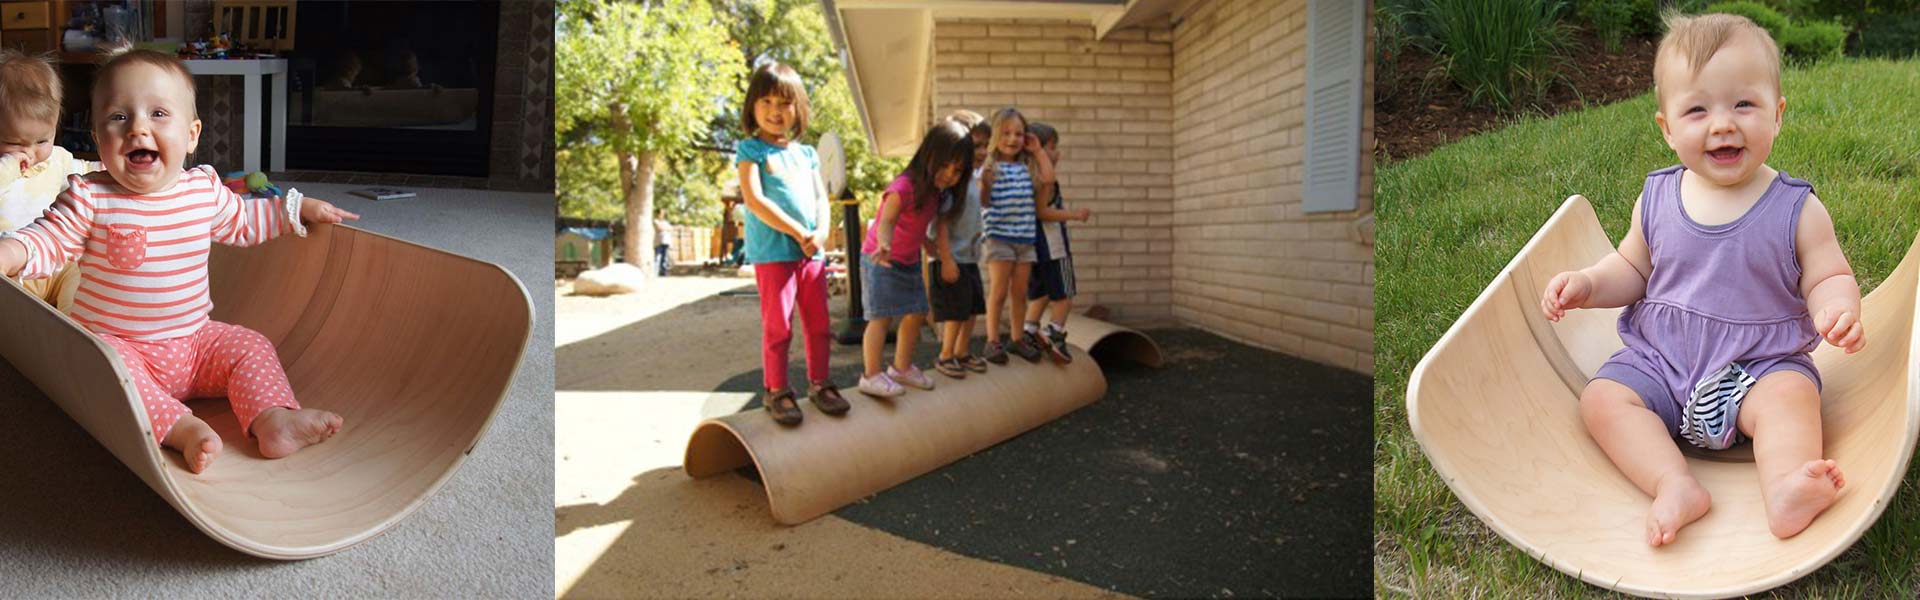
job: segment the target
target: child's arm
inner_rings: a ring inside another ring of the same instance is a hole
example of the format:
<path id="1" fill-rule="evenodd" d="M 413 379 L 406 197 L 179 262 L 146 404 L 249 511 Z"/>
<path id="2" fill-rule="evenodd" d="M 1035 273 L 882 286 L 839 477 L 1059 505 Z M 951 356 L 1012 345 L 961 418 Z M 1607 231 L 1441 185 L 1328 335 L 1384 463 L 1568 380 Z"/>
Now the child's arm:
<path id="1" fill-rule="evenodd" d="M 741 180 L 740 187 L 748 210 L 765 224 L 779 232 L 788 236 L 801 246 L 804 252 L 810 256 L 813 252 L 807 239 L 808 232 L 794 219 L 783 212 L 766 200 L 759 182 L 759 164 L 751 161 L 742 161 L 737 164 Z"/>
<path id="2" fill-rule="evenodd" d="M 210 234 L 215 242 L 242 247 L 262 243 L 290 231 L 302 236 L 306 234 L 302 222 L 325 223 L 338 223 L 347 220 L 357 220 L 359 216 L 336 207 L 322 200 L 302 196 L 297 190 L 289 190 L 285 197 L 261 198 L 243 198 L 222 184 L 211 167 L 200 167 L 202 173 L 211 178 L 211 188 L 217 208 Z"/>
<path id="3" fill-rule="evenodd" d="M 1043 203 L 1037 206 L 1037 217 L 1039 221 L 1046 222 L 1085 221 L 1089 219 L 1091 214 L 1091 210 L 1086 208 L 1074 209 L 1055 209 Z"/>
<path id="4" fill-rule="evenodd" d="M 944 283 L 951 283 L 957 281 L 959 275 L 956 262 L 951 249 L 951 231 L 953 220 L 943 215 L 935 219 L 932 247 L 929 253 L 936 256 L 941 266 L 939 276 Z M 956 202 L 966 202 L 963 194 Z"/>
<path id="5" fill-rule="evenodd" d="M 1648 275 L 1651 271 L 1651 256 L 1640 228 L 1641 201 L 1636 199 L 1632 212 L 1630 229 L 1616 250 L 1586 269 L 1559 273 L 1547 285 L 1540 303 L 1542 311 L 1550 321 L 1559 321 L 1568 309 L 1587 308 L 1611 308 L 1629 305 L 1644 297 Z"/>
<path id="6" fill-rule="evenodd" d="M 70 178 L 69 188 L 37 219 L 0 239 L 0 272 L 10 277 L 17 276 L 30 279 L 51 276 L 63 265 L 80 254 L 93 226 L 94 214 L 90 189 L 78 176 Z"/>
<path id="7" fill-rule="evenodd" d="M 877 244 L 871 253 L 875 263 L 883 265 L 892 266 L 890 256 L 893 233 L 901 208 L 902 201 L 898 193 L 891 191 L 887 191 L 883 195 L 881 208 L 874 224 Z"/>
<path id="8" fill-rule="evenodd" d="M 1030 134 L 1025 137 L 1025 149 L 1033 159 L 1035 173 L 1031 174 L 1034 185 L 1035 198 L 1037 202 L 1044 198 L 1051 199 L 1056 181 L 1056 176 L 1051 159 L 1043 150 L 1036 136 Z M 1043 207 L 1036 205 L 1036 209 Z"/>
<path id="9" fill-rule="evenodd" d="M 1853 354 L 1865 346 L 1864 325 L 1860 322 L 1861 302 L 1859 286 L 1837 240 L 1830 214 L 1816 196 L 1810 195 L 1803 206 L 1796 233 L 1797 257 L 1802 267 L 1801 289 L 1817 331 L 1829 343 Z"/>

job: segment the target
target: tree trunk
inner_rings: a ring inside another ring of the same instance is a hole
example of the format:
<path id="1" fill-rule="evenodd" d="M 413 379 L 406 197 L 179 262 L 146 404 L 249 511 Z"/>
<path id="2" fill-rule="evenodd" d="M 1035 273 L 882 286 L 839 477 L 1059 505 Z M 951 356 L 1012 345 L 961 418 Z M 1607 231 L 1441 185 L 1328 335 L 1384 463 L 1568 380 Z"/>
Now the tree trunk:
<path id="1" fill-rule="evenodd" d="M 648 278 L 654 277 L 657 271 L 654 253 L 653 200 L 654 155 L 651 151 L 637 154 L 622 150 L 617 152 L 620 169 L 620 182 L 625 211 L 626 226 L 622 241 L 623 262 L 640 267 Z M 612 127 L 623 131 L 631 128 L 624 105 L 616 104 L 611 107 Z"/>

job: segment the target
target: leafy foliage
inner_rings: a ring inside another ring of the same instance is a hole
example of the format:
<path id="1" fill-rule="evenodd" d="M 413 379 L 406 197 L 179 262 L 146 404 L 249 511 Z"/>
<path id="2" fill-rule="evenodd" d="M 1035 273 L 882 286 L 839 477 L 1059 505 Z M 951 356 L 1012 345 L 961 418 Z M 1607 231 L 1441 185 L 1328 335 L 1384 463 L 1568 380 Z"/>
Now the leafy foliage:
<path id="1" fill-rule="evenodd" d="M 1557 0 L 1432 0 L 1420 15 L 1429 33 L 1432 48 L 1441 59 L 1441 68 L 1468 93 L 1470 102 L 1487 102 L 1500 109 L 1511 109 L 1540 97 L 1557 78 L 1557 69 L 1569 40 L 1560 18 L 1565 5 Z"/>

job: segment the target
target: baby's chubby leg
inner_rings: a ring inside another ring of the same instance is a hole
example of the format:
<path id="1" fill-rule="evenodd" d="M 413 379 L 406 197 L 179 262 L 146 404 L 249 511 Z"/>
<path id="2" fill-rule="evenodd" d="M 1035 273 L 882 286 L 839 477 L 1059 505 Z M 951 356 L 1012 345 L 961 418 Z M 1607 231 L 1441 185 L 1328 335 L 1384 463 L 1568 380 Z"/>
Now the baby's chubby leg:
<path id="1" fill-rule="evenodd" d="M 1798 371 L 1776 371 L 1763 377 L 1750 389 L 1742 403 L 1737 420 L 1740 430 L 1753 440 L 1755 460 L 1759 473 L 1771 533 L 1782 539 L 1794 536 L 1806 528 L 1812 520 L 1833 504 L 1846 480 L 1834 460 L 1823 459 L 1823 452 L 1819 393 L 1812 381 Z"/>
<path id="2" fill-rule="evenodd" d="M 1580 399 L 1580 412 L 1590 433 L 1615 465 L 1640 489 L 1653 497 L 1645 528 L 1645 539 L 1650 546 L 1658 547 L 1674 542 L 1679 529 L 1705 515 L 1711 504 L 1710 494 L 1690 473 L 1685 460 L 1661 419 L 1644 405 L 1638 394 L 1626 385 L 1607 379 L 1596 379 L 1588 384 Z"/>

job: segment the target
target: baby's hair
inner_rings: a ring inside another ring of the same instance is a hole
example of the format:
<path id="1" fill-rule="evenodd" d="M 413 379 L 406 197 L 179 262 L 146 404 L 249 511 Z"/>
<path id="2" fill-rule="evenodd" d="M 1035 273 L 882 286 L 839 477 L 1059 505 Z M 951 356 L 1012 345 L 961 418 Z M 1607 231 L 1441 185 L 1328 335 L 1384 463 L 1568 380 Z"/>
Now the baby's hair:
<path id="1" fill-rule="evenodd" d="M 750 76 L 742 112 L 743 129 L 750 135 L 757 135 L 760 131 L 754 112 L 754 107 L 761 98 L 770 95 L 777 95 L 792 101 L 796 116 L 792 131 L 786 133 L 789 138 L 797 138 L 806 131 L 810 118 L 810 104 L 802 79 L 791 67 L 776 61 L 768 61 L 757 66 Z"/>
<path id="2" fill-rule="evenodd" d="M 1049 124 L 1037 121 L 1029 124 L 1028 131 L 1038 139 L 1042 145 L 1057 143 L 1059 139 L 1058 131 L 1054 127 Z"/>
<path id="3" fill-rule="evenodd" d="M 973 156 L 973 143 L 967 128 L 955 121 L 943 120 L 928 131 L 906 169 L 906 174 L 913 186 L 913 198 L 909 199 L 904 209 L 917 209 L 929 201 L 937 201 L 941 190 L 936 189 L 935 180 L 939 171 L 951 164 L 958 163 L 963 178 L 955 186 L 965 185 L 965 175 L 970 169 Z M 961 206 L 959 202 L 955 202 L 948 212 L 955 215 Z"/>
<path id="4" fill-rule="evenodd" d="M 1776 92 L 1781 90 L 1780 76 L 1781 62 L 1778 46 L 1768 32 L 1744 16 L 1720 13 L 1700 15 L 1687 15 L 1670 10 L 1662 15 L 1668 30 L 1658 46 L 1654 65 L 1656 101 L 1664 99 L 1657 76 L 1666 61 L 1685 58 L 1691 74 L 1696 76 L 1716 53 L 1733 43 L 1742 34 L 1754 35 L 1765 50 Z"/>
<path id="5" fill-rule="evenodd" d="M 147 65 L 156 67 L 167 73 L 178 77 L 184 84 L 189 96 L 187 109 L 197 114 L 195 103 L 197 92 L 193 77 L 184 64 L 176 56 L 147 49 L 133 49 L 129 46 L 122 46 L 110 50 L 104 63 L 95 71 L 93 84 L 96 95 L 103 82 L 107 81 L 116 71 L 137 65 Z"/>
<path id="6" fill-rule="evenodd" d="M 0 50 L 0 113 L 10 117 L 30 119 L 39 122 L 58 121 L 61 111 L 63 90 L 58 75 L 49 59 L 44 56 L 30 56 L 13 49 Z"/>

